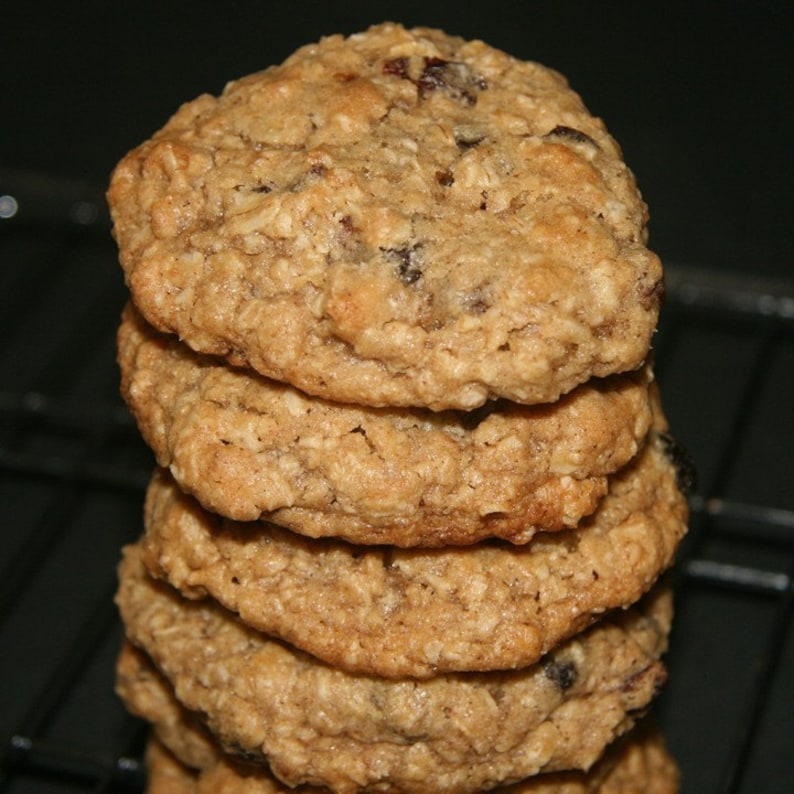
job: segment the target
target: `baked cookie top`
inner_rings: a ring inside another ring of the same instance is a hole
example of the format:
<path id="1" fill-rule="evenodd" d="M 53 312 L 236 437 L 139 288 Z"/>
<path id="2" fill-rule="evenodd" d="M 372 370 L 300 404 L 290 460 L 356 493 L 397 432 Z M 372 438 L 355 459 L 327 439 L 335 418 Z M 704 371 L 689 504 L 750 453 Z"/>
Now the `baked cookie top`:
<path id="1" fill-rule="evenodd" d="M 382 24 L 348 37 L 332 36 L 300 49 L 280 65 L 230 83 L 219 97 L 204 95 L 183 106 L 152 138 L 128 154 L 115 169 L 108 194 L 121 261 L 134 301 L 152 325 L 177 335 L 197 351 L 219 355 L 314 395 L 357 404 L 471 409 L 496 396 L 524 403 L 550 402 L 589 378 L 634 369 L 644 361 L 658 316 L 662 274 L 658 258 L 646 248 L 646 208 L 616 143 L 559 74 L 534 62 L 522 62 L 479 41 L 465 41 L 439 31 Z"/>
<path id="2" fill-rule="evenodd" d="M 641 596 L 671 563 L 686 528 L 686 504 L 675 483 L 675 471 L 655 437 L 636 461 L 613 478 L 611 490 L 595 514 L 576 529 L 540 534 L 524 547 L 495 543 L 427 550 L 354 546 L 338 541 L 307 539 L 272 525 L 231 522 L 204 510 L 182 493 L 163 470 L 155 474 L 147 494 L 142 552 L 148 570 L 193 599 L 211 595 L 255 628 L 280 637 L 337 667 L 389 677 L 429 677 L 441 672 L 519 668 L 535 662 L 555 644 L 583 628 L 608 609 L 627 606 Z"/>
<path id="3" fill-rule="evenodd" d="M 611 746 L 588 772 L 572 771 L 537 775 L 514 785 L 492 789 L 495 794 L 624 794 L 641 791 L 645 794 L 678 794 L 679 775 L 676 763 L 669 753 L 661 734 L 642 724 Z M 309 786 L 289 787 L 277 780 L 266 769 L 245 763 L 218 751 L 217 761 L 213 765 L 197 767 L 183 761 L 178 750 L 172 750 L 167 743 L 159 741 L 156 736 L 150 738 L 146 745 L 147 794 L 330 794 L 328 789 Z M 157 675 L 149 661 L 149 673 Z"/>
<path id="4" fill-rule="evenodd" d="M 246 626 L 211 601 L 191 602 L 145 574 L 137 547 L 127 547 L 121 567 L 118 603 L 129 641 L 144 649 L 172 686 L 181 705 L 200 714 L 225 750 L 268 765 L 275 775 L 289 785 L 324 785 L 341 794 L 367 789 L 398 790 L 407 794 L 465 794 L 520 780 L 543 771 L 591 767 L 611 740 L 626 732 L 659 691 L 667 676 L 660 658 L 666 647 L 672 612 L 669 591 L 654 591 L 644 603 L 615 613 L 554 649 L 541 663 L 515 672 L 440 676 L 422 682 L 346 674 Z"/>
<path id="5" fill-rule="evenodd" d="M 528 542 L 536 531 L 574 527 L 582 517 L 592 513 L 607 490 L 607 477 L 636 455 L 652 422 L 652 375 L 649 369 L 587 382 L 550 406 L 524 406 L 499 400 L 473 412 L 401 408 L 379 409 L 325 401 L 246 370 L 230 368 L 217 359 L 198 355 L 172 337 L 155 331 L 128 306 L 117 336 L 123 395 L 160 464 L 168 467 L 182 488 L 194 495 L 207 509 L 236 520 L 266 519 L 305 535 L 339 537 L 355 543 L 427 547 L 471 543 L 486 537 L 501 537 L 518 544 Z"/>

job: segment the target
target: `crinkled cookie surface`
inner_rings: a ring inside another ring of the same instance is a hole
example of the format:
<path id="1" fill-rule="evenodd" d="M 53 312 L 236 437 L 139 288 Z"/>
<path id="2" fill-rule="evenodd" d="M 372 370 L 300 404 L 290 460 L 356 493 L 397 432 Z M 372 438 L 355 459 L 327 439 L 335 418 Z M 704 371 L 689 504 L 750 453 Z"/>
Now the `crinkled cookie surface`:
<path id="1" fill-rule="evenodd" d="M 155 332 L 128 306 L 119 329 L 118 343 L 123 395 L 135 415 L 143 435 L 180 484 L 209 510 L 236 520 L 266 519 L 305 535 L 339 537 L 355 543 L 427 547 L 465 544 L 497 536 L 515 543 L 527 543 L 537 531 L 564 529 L 592 513 L 607 490 L 608 477 L 637 454 L 651 425 L 655 392 L 650 369 L 586 383 L 551 406 L 523 406 L 498 400 L 475 412 L 367 408 L 312 398 L 288 386 L 195 354 L 174 338 Z"/>
<path id="2" fill-rule="evenodd" d="M 247 627 L 212 602 L 191 602 L 145 574 L 137 547 L 126 547 L 117 599 L 129 640 L 146 651 L 171 684 L 180 704 L 200 714 L 225 750 L 268 765 L 275 775 L 290 785 L 322 785 L 342 794 L 377 786 L 410 794 L 464 794 L 515 782 L 543 771 L 590 767 L 612 740 L 626 732 L 658 693 L 667 676 L 660 657 L 665 652 L 672 613 L 669 591 L 654 591 L 642 604 L 616 613 L 559 646 L 540 663 L 516 672 L 439 676 L 426 681 L 386 679 L 347 674 Z"/>
<path id="3" fill-rule="evenodd" d="M 520 668 L 535 662 L 554 645 L 583 628 L 606 610 L 628 606 L 639 598 L 671 564 L 686 529 L 687 506 L 676 484 L 676 473 L 659 438 L 652 437 L 636 461 L 612 479 L 611 490 L 595 514 L 576 529 L 539 534 L 526 546 L 487 543 L 464 547 L 423 550 L 352 546 L 343 542 L 306 539 L 272 525 L 223 521 L 183 495 L 164 471 L 156 473 L 150 485 L 146 505 L 146 533 L 140 544 L 147 569 L 193 599 L 209 595 L 240 615 L 245 623 L 281 638 L 342 669 L 385 676 L 426 678 L 441 672 Z"/>
<path id="4" fill-rule="evenodd" d="M 679 777 L 677 766 L 659 733 L 642 726 L 611 747 L 592 769 L 585 773 L 577 771 L 544 774 L 532 777 L 515 785 L 493 789 L 494 794 L 630 794 L 635 791 L 644 794 L 677 794 Z M 206 767 L 195 767 L 181 760 L 178 751 L 172 751 L 167 744 L 151 737 L 146 748 L 146 762 L 148 777 L 147 794 L 329 794 L 328 789 L 309 786 L 290 787 L 283 784 L 263 769 L 220 755 L 215 763 Z"/>
<path id="5" fill-rule="evenodd" d="M 559 74 L 534 63 L 520 61 L 479 41 L 465 41 L 438 31 L 383 24 L 347 38 L 332 36 L 300 49 L 284 63 L 231 83 L 218 98 L 205 95 L 183 106 L 158 133 L 126 156 L 115 170 L 108 195 L 121 262 L 135 303 L 152 325 L 178 336 L 195 350 L 219 355 L 314 395 L 357 404 L 471 409 L 496 396 L 523 403 L 549 402 L 590 378 L 638 368 L 647 356 L 662 294 L 661 263 L 646 247 L 646 207 L 614 141 Z"/>

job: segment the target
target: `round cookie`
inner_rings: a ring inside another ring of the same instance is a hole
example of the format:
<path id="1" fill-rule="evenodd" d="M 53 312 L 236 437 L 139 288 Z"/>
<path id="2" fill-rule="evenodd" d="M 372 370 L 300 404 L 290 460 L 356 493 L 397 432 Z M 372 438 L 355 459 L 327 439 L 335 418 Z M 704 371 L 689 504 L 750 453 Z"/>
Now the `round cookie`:
<path id="1" fill-rule="evenodd" d="M 304 395 L 293 388 L 194 353 L 173 338 L 155 331 L 128 305 L 118 332 L 118 356 L 122 377 L 121 391 L 160 464 L 169 468 L 179 484 L 211 511 L 238 520 L 266 519 L 312 537 L 335 536 L 356 543 L 424 547 L 471 543 L 486 537 L 501 537 L 515 543 L 527 543 L 537 530 L 555 530 L 575 526 L 582 517 L 593 512 L 607 489 L 607 476 L 626 464 L 638 452 L 652 421 L 650 369 L 588 382 L 550 406 L 525 406 L 498 401 L 476 412 L 431 412 L 425 409 L 378 409 L 335 403 Z"/>
<path id="2" fill-rule="evenodd" d="M 493 789 L 494 794 L 628 794 L 632 792 L 646 794 L 677 794 L 679 777 L 677 766 L 658 731 L 635 729 L 631 734 L 616 742 L 589 772 L 572 771 L 538 775 L 515 785 Z M 238 762 L 227 756 L 221 757 L 213 767 L 197 769 L 183 763 L 154 737 L 147 742 L 146 761 L 148 776 L 147 794 L 329 794 L 329 790 L 310 786 L 290 787 L 282 784 L 265 770 Z"/>
<path id="3" fill-rule="evenodd" d="M 338 541 L 306 539 L 272 525 L 230 522 L 202 509 L 195 501 L 181 492 L 163 469 L 155 473 L 147 494 L 142 554 L 149 571 L 194 599 L 210 594 L 252 627 L 279 637 L 338 667 L 388 677 L 430 677 L 440 672 L 504 669 L 528 666 L 564 638 L 585 627 L 604 611 L 633 604 L 671 563 L 686 528 L 687 509 L 662 440 L 654 434 L 638 458 L 613 478 L 611 490 L 596 513 L 576 529 L 537 535 L 528 545 L 516 547 L 500 543 L 426 550 L 352 546 Z"/>
<path id="4" fill-rule="evenodd" d="M 156 135 L 128 154 L 115 168 L 108 194 L 120 259 L 135 303 L 153 326 L 176 335 L 197 351 L 218 355 L 314 395 L 357 404 L 472 409 L 497 396 L 523 403 L 550 402 L 586 380 L 640 367 L 648 353 L 663 290 L 660 261 L 647 247 L 647 210 L 616 143 L 559 74 L 538 64 L 518 60 L 477 40 L 468 42 L 439 31 L 382 24 L 350 37 L 332 36 L 300 49 L 282 64 L 230 83 L 218 98 L 204 95 L 183 106 Z"/>
<path id="5" fill-rule="evenodd" d="M 225 750 L 268 765 L 275 775 L 289 785 L 324 785 L 342 794 L 368 787 L 390 787 L 408 794 L 463 794 L 518 781 L 541 772 L 590 767 L 613 739 L 627 731 L 658 693 L 667 676 L 660 658 L 666 647 L 672 609 L 668 590 L 655 591 L 641 605 L 618 611 L 551 651 L 542 662 L 517 672 L 439 676 L 423 682 L 346 674 L 242 624 L 213 602 L 191 602 L 145 574 L 138 547 L 126 547 L 117 599 L 129 641 L 144 649 L 172 686 L 182 706 L 200 714 Z"/>

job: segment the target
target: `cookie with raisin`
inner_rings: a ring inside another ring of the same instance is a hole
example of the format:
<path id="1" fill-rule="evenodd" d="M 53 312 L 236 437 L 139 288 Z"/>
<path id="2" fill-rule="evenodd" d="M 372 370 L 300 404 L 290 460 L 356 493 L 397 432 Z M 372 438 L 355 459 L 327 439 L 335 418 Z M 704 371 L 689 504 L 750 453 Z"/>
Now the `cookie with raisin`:
<path id="1" fill-rule="evenodd" d="M 588 630 L 558 645 L 539 663 L 516 671 L 442 675 L 427 680 L 391 679 L 346 673 L 245 625 L 213 601 L 191 601 L 145 573 L 138 546 L 126 547 L 117 599 L 128 640 L 145 651 L 172 688 L 180 704 L 200 717 L 225 751 L 269 768 L 286 785 L 325 786 L 343 794 L 364 789 L 398 790 L 407 794 L 464 794 L 519 781 L 539 773 L 591 767 L 613 740 L 627 732 L 658 694 L 668 675 L 662 662 L 673 613 L 669 590 L 654 590 L 637 605 L 611 613 Z"/>
<path id="2" fill-rule="evenodd" d="M 204 95 L 182 106 L 162 129 L 123 158 L 113 173 L 108 195 L 121 262 L 134 301 L 149 322 L 196 349 L 330 400 L 375 406 L 411 406 L 471 410 L 497 397 L 528 404 L 554 401 L 588 379 L 636 369 L 647 357 L 663 291 L 661 262 L 647 247 L 647 209 L 616 142 L 557 71 L 517 59 L 480 41 L 467 41 L 437 30 L 386 23 L 347 37 L 335 34 L 300 49 L 281 64 L 230 83 L 219 97 Z"/>

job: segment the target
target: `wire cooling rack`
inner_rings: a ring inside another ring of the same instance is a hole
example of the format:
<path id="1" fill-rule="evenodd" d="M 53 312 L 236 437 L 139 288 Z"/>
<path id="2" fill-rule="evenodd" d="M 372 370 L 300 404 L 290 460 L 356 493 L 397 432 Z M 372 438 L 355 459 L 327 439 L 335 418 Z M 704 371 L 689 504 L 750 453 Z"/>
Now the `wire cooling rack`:
<path id="1" fill-rule="evenodd" d="M 133 792 L 141 790 L 144 725 L 128 716 L 113 693 L 113 669 L 122 631 L 112 601 L 119 548 L 140 534 L 143 491 L 154 463 L 117 395 L 114 335 L 125 293 L 101 193 L 88 186 L 0 170 L 0 489 L 4 527 L 0 544 L 0 792 Z M 700 485 L 693 495 L 691 529 L 677 564 L 677 617 L 669 656 L 670 680 L 655 711 L 683 771 L 683 794 L 775 793 L 794 790 L 794 631 L 792 614 L 794 565 L 794 425 L 794 284 L 768 283 L 669 264 L 667 299 L 655 345 L 656 369 L 672 429 L 697 463 Z"/>

